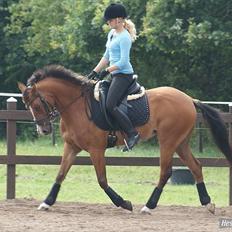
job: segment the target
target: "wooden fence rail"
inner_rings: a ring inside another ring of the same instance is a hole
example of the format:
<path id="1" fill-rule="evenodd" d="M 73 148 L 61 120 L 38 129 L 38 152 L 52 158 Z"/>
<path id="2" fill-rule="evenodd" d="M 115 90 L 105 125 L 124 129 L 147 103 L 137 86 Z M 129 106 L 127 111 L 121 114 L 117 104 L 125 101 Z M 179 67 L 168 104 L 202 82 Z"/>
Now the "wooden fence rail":
<path id="1" fill-rule="evenodd" d="M 16 165 L 59 165 L 61 161 L 61 156 L 34 156 L 16 155 L 16 121 L 25 120 L 32 120 L 31 112 L 24 110 L 17 110 L 17 99 L 10 97 L 12 98 L 7 99 L 7 110 L 0 110 L 0 120 L 6 120 L 7 126 L 7 155 L 0 155 L 0 164 L 4 164 L 7 165 L 7 188 L 6 199 L 14 199 L 15 197 L 16 168 Z M 114 166 L 159 166 L 159 157 L 106 157 L 106 164 Z M 232 167 L 229 167 L 228 162 L 224 159 L 220 158 L 198 158 L 204 167 L 228 167 L 229 169 L 229 205 L 232 205 Z M 230 141 L 232 144 L 232 105 L 229 105 L 229 112 L 221 113 L 223 119 L 228 125 Z M 92 165 L 91 161 L 89 157 L 77 157 L 73 165 Z M 173 166 L 184 166 L 178 158 L 173 158 Z M 198 114 L 196 124 L 203 123 L 203 119 L 201 114 Z"/>

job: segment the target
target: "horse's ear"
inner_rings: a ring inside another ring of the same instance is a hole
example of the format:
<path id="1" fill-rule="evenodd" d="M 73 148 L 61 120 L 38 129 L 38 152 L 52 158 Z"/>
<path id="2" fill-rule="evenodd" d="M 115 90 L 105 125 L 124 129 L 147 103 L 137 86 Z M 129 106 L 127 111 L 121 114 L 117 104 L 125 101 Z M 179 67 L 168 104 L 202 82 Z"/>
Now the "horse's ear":
<path id="1" fill-rule="evenodd" d="M 18 85 L 19 90 L 23 93 L 27 87 L 22 83 L 20 82 L 17 83 Z"/>

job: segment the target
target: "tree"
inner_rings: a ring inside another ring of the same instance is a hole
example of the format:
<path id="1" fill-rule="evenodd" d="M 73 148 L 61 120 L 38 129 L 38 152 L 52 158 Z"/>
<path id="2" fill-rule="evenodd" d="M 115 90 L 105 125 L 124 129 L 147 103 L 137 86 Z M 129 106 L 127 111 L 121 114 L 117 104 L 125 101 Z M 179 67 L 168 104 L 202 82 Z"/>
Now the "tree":
<path id="1" fill-rule="evenodd" d="M 21 46 L 29 57 L 37 56 L 48 57 L 51 62 L 67 63 L 67 61 L 74 60 L 81 60 L 80 64 L 91 61 L 96 56 L 96 52 L 100 46 L 98 46 L 103 31 L 96 32 L 99 27 L 96 14 L 98 9 L 97 5 L 97 1 L 67 0 L 43 0 L 39 1 L 33 0 L 22 0 L 20 3 L 12 5 L 10 8 L 11 14 L 11 24 L 6 28 L 9 34 L 25 35 L 23 38 Z M 51 59 L 50 53 L 56 54 L 57 59 Z M 101 42 L 100 45 L 104 45 Z"/>
<path id="2" fill-rule="evenodd" d="M 147 39 L 146 47 L 148 51 L 152 52 L 156 46 L 166 56 L 168 67 L 165 74 L 165 81 L 170 84 L 203 99 L 220 100 L 228 100 L 228 94 L 230 91 L 230 85 L 232 78 L 231 54 L 232 49 L 231 44 L 231 40 L 232 36 L 231 31 L 232 26 L 231 17 L 232 4 L 231 1 L 221 0 L 201 1 L 203 0 L 149 0 L 147 6 L 147 13 L 144 22 L 144 27 L 143 34 Z M 165 84 L 161 80 L 161 85 Z"/>
<path id="3" fill-rule="evenodd" d="M 231 64 L 231 37 L 231 16 L 232 2 L 225 0 L 212 0 L 208 1 L 198 0 L 123 0 L 122 2 L 127 8 L 130 16 L 137 26 L 139 37 L 132 48 L 132 63 L 141 83 L 147 87 L 154 87 L 164 85 L 169 85 L 179 88 L 197 98 L 215 100 L 228 100 L 232 75 Z M 8 50 L 4 60 L 8 70 L 3 76 L 11 83 L 19 79 L 23 80 L 27 79 L 34 69 L 50 63 L 59 63 L 78 72 L 85 73 L 89 72 L 98 61 L 104 51 L 108 29 L 102 19 L 103 10 L 112 1 L 108 0 L 21 0 L 7 6 L 10 14 L 9 22 L 5 28 L 4 40 L 7 45 Z"/>

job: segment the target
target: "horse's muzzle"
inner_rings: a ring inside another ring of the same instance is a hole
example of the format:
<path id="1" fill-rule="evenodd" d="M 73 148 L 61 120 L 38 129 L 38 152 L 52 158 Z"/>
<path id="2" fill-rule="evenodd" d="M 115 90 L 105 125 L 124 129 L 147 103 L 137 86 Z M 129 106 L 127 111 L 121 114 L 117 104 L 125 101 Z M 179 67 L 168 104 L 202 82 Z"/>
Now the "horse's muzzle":
<path id="1" fill-rule="evenodd" d="M 42 125 L 44 126 L 37 125 L 37 132 L 42 135 L 47 135 L 52 133 L 52 125 L 50 124 L 46 124 L 48 125 Z"/>

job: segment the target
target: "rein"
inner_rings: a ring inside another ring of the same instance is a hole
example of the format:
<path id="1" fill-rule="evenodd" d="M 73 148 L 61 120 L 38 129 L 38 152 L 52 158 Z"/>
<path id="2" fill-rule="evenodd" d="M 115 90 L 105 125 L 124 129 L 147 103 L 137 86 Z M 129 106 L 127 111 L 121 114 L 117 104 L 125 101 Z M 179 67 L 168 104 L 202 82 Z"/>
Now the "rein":
<path id="1" fill-rule="evenodd" d="M 70 106 L 82 97 L 84 96 L 83 92 L 81 92 L 81 93 L 78 97 L 74 98 L 75 99 L 68 104 L 61 110 L 60 109 L 59 114 L 61 114 L 67 110 Z"/>

